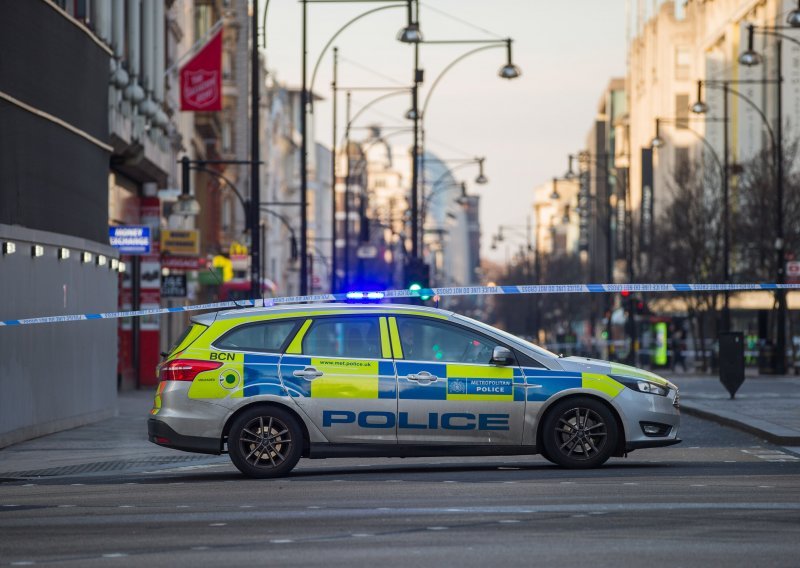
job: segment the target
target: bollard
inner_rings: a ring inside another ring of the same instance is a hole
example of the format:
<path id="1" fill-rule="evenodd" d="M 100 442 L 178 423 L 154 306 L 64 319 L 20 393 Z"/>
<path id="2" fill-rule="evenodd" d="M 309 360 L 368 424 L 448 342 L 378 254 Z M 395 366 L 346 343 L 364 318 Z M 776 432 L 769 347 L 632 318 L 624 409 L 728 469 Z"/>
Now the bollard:
<path id="1" fill-rule="evenodd" d="M 719 334 L 719 370 L 720 380 L 723 385 L 730 394 L 732 400 L 745 379 L 744 337 L 742 332 L 723 332 Z"/>

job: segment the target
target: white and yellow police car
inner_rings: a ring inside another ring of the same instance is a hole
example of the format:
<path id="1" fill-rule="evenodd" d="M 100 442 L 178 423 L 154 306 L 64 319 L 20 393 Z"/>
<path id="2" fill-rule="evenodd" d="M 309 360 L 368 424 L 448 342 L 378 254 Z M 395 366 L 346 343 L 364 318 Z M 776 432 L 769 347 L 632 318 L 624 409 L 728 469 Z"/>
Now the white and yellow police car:
<path id="1" fill-rule="evenodd" d="M 590 468 L 639 448 L 668 446 L 679 442 L 678 388 L 672 383 L 645 370 L 586 358 L 560 357 L 503 331 L 452 312 L 412 306 L 332 304 L 233 310 L 197 316 L 159 368 L 160 380 L 148 424 L 149 440 L 159 445 L 192 452 L 227 454 L 242 473 L 254 477 L 276 477 L 289 473 L 301 457 L 521 455 L 539 453 L 552 462 L 568 468 Z"/>

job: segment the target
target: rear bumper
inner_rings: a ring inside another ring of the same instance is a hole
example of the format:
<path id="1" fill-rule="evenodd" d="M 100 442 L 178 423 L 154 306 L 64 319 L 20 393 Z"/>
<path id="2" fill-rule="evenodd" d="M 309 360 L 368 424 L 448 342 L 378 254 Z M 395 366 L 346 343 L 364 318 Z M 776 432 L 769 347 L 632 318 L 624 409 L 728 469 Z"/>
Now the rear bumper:
<path id="1" fill-rule="evenodd" d="M 189 452 L 211 454 L 218 455 L 222 453 L 222 447 L 221 440 L 214 438 L 187 436 L 179 434 L 166 423 L 155 418 L 148 418 L 148 437 L 149 441 L 158 445 L 170 448 Z"/>

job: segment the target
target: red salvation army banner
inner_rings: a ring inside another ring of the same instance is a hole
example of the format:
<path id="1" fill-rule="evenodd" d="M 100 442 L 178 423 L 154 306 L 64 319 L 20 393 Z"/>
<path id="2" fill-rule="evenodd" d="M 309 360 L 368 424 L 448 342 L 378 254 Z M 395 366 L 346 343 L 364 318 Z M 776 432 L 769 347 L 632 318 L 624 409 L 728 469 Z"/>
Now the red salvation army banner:
<path id="1" fill-rule="evenodd" d="M 220 29 L 200 51 L 185 65 L 180 69 L 181 99 L 181 111 L 222 111 L 221 70 L 222 56 L 222 29 Z"/>

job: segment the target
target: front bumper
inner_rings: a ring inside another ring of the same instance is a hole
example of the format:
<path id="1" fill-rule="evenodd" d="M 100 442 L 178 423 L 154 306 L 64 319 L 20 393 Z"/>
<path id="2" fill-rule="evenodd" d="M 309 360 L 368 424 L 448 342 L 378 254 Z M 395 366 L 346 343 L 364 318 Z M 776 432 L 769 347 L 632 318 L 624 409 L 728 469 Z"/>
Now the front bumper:
<path id="1" fill-rule="evenodd" d="M 198 453 L 213 454 L 218 455 L 222 453 L 222 444 L 220 439 L 203 437 L 187 436 L 179 434 L 166 423 L 156 418 L 148 418 L 148 437 L 149 441 L 158 445 L 184 451 Z"/>
<path id="2" fill-rule="evenodd" d="M 678 436 L 680 425 L 680 413 L 676 405 L 677 391 L 673 390 L 666 396 L 661 396 L 643 393 L 626 388 L 613 400 L 624 422 L 625 432 L 625 452 L 639 449 L 671 446 L 682 442 Z M 642 428 L 642 423 L 653 423 L 669 427 L 669 431 L 663 436 L 646 435 Z"/>

